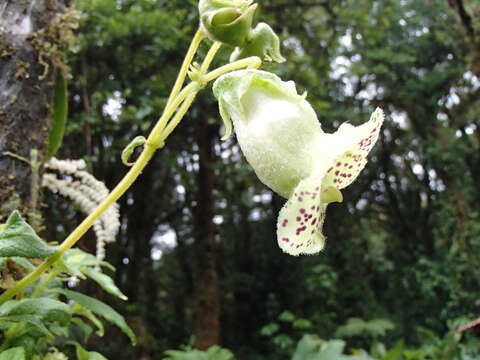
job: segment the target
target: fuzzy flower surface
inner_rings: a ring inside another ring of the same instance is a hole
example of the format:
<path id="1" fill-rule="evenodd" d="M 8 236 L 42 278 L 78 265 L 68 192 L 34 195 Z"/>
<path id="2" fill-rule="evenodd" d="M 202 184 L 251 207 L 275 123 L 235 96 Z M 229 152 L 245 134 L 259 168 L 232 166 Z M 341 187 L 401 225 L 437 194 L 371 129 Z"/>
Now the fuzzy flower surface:
<path id="1" fill-rule="evenodd" d="M 298 95 L 293 81 L 285 82 L 275 75 L 264 71 L 247 69 L 229 73 L 217 79 L 213 87 L 214 94 L 218 100 L 220 113 L 224 121 L 227 132 L 224 138 L 229 136 L 233 125 L 238 142 L 247 160 L 263 183 L 288 200 L 280 212 L 277 221 L 277 238 L 280 248 L 290 255 L 313 254 L 323 249 L 325 240 L 322 229 L 328 203 L 343 201 L 340 190 L 351 184 L 357 177 L 367 162 L 366 158 L 378 138 L 384 117 L 380 109 L 375 110 L 369 121 L 359 126 L 343 123 L 334 134 L 324 133 L 312 107 L 305 99 L 306 95 Z"/>

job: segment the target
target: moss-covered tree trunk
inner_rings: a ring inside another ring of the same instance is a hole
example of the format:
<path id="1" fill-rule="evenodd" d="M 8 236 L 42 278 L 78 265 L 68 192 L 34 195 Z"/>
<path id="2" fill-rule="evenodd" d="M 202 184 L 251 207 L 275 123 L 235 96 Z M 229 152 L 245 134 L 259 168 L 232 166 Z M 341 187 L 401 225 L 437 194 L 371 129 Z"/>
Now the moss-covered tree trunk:
<path id="1" fill-rule="evenodd" d="M 213 223 L 214 209 L 213 186 L 214 181 L 213 164 L 213 139 L 216 134 L 205 119 L 200 124 L 197 132 L 199 149 L 199 170 L 197 176 L 197 203 L 194 214 L 195 238 L 195 272 L 194 276 L 195 298 L 195 324 L 196 346 L 200 349 L 205 349 L 219 342 L 219 304 L 217 284 L 218 280 L 216 265 L 215 223 Z"/>
<path id="2" fill-rule="evenodd" d="M 30 165 L 21 158 L 29 159 L 31 150 L 38 149 L 39 161 L 43 159 L 47 144 L 50 125 L 51 104 L 54 93 L 56 70 L 61 64 L 61 48 L 65 30 L 62 26 L 65 19 L 61 15 L 69 4 L 69 0 L 1 0 L 0 5 L 0 221 L 4 220 L 14 208 L 25 214 L 32 214 L 38 207 L 36 200 L 37 184 Z"/>

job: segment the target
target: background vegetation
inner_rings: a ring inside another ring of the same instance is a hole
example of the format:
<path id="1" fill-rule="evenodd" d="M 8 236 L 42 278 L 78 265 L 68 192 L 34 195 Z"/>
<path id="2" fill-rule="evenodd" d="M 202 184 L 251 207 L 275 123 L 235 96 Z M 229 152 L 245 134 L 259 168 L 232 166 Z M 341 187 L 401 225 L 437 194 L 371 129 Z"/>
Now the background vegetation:
<path id="1" fill-rule="evenodd" d="M 185 120 L 121 202 L 122 226 L 116 243 L 108 246 L 106 259 L 117 267 L 115 282 L 129 298 L 127 303 L 116 302 L 91 283 L 81 290 L 108 302 L 125 316 L 139 338 L 136 348 L 124 347 L 125 335 L 113 328 L 90 346 L 112 359 L 161 359 L 165 350 L 192 343 L 204 349 L 216 342 L 232 351 L 238 359 L 290 359 L 300 339 L 312 349 L 326 349 L 320 339 L 344 338 L 345 354 L 361 347 L 379 358 L 387 355 L 386 349 L 399 349 L 397 359 L 438 359 L 475 358 L 475 330 L 471 330 L 461 339 L 450 331 L 479 316 L 480 184 L 479 102 L 480 5 L 478 1 L 428 0 L 261 0 L 259 8 L 261 17 L 281 35 L 286 64 L 265 66 L 286 80 L 295 80 L 299 91 L 308 90 L 308 100 L 312 103 L 325 131 L 332 131 L 345 120 L 358 125 L 379 105 L 387 115 L 383 133 L 367 166 L 355 184 L 345 190 L 343 204 L 330 205 L 324 230 L 328 238 L 325 251 L 315 257 L 291 257 L 282 253 L 275 241 L 276 216 L 284 201 L 259 182 L 241 154 L 234 137 L 222 143 L 219 139 L 222 131 L 216 104 L 209 88 L 200 95 Z M 147 132 L 160 114 L 198 21 L 196 1 L 174 0 L 77 0 L 76 6 L 84 14 L 69 61 L 73 78 L 69 83 L 69 115 L 67 133 L 58 158 L 86 158 L 94 175 L 112 188 L 126 171 L 119 154 L 131 138 Z M 49 239 L 61 241 L 83 216 L 60 198 L 45 194 L 46 225 Z M 94 252 L 95 240 L 92 232 L 79 243 L 82 249 Z M 225 62 L 232 50 L 224 47 L 220 57 Z M 321 359 L 303 354 L 294 359 Z"/>

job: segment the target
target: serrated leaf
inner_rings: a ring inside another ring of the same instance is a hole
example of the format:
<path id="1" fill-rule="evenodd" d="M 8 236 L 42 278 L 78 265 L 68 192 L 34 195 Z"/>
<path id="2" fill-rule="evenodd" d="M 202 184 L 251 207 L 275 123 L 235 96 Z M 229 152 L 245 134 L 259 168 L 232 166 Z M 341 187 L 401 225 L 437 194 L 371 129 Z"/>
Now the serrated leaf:
<path id="1" fill-rule="evenodd" d="M 57 322 L 62 325 L 67 325 L 71 318 L 71 312 L 69 307 L 64 303 L 57 300 L 46 298 L 40 298 L 36 299 L 9 300 L 0 306 L 0 317 L 15 316 L 23 316 L 30 315 L 37 316 L 44 322 Z"/>
<path id="2" fill-rule="evenodd" d="M 120 290 L 115 284 L 112 278 L 91 268 L 87 267 L 82 269 L 83 273 L 96 282 L 107 292 L 118 297 L 123 300 L 127 300 L 128 299 Z"/>
<path id="3" fill-rule="evenodd" d="M 0 230 L 0 257 L 12 257 L 35 258 L 45 258 L 51 255 L 55 252 L 55 248 L 49 246 L 37 236 L 34 230 L 23 220 L 18 211 L 14 210 L 8 219 L 5 227 Z"/>
<path id="4" fill-rule="evenodd" d="M 23 348 L 21 347 L 15 347 L 4 351 L 0 353 L 0 360 L 25 360 L 25 353 Z"/>
<path id="5" fill-rule="evenodd" d="M 65 129 L 66 120 L 67 120 L 68 107 L 67 84 L 66 79 L 59 73 L 57 80 L 53 102 L 52 115 L 52 125 L 49 137 L 45 161 L 48 161 L 57 151 L 61 145 Z"/>
<path id="6" fill-rule="evenodd" d="M 109 306 L 103 303 L 96 299 L 77 292 L 65 289 L 55 289 L 55 291 L 64 295 L 68 298 L 77 302 L 84 307 L 90 310 L 96 314 L 102 316 L 108 321 L 118 326 L 130 339 L 133 345 L 137 344 L 135 335 L 131 329 L 125 321 L 124 317 Z"/>

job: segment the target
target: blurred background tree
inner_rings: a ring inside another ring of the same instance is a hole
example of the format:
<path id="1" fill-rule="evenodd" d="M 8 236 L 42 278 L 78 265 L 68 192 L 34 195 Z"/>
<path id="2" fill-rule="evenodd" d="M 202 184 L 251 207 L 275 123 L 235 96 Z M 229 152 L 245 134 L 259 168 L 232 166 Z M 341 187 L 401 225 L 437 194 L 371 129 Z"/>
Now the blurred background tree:
<path id="1" fill-rule="evenodd" d="M 324 229 L 328 238 L 325 250 L 317 256 L 293 257 L 283 254 L 276 244 L 276 217 L 284 201 L 257 180 L 233 137 L 221 143 L 221 121 L 210 87 L 203 91 L 184 120 L 121 202 L 122 227 L 116 243 L 107 248 L 107 260 L 117 266 L 116 281 L 129 298 L 128 305 L 118 303 L 139 337 L 137 348 L 118 347 L 123 335 L 109 329 L 106 340 L 95 345 L 111 359 L 160 359 L 164 350 L 193 342 L 201 349 L 217 343 L 232 349 L 238 359 L 282 359 L 306 331 L 327 339 L 350 318 L 388 319 L 396 326 L 384 339 L 389 346 L 399 339 L 414 347 L 425 339 L 419 329 L 428 328 L 440 337 L 447 333 L 447 320 L 479 316 L 480 187 L 478 41 L 479 3 L 475 1 L 416 0 L 262 0 L 259 5 L 259 16 L 281 35 L 286 64 L 267 64 L 263 67 L 297 83 L 299 92 L 306 90 L 325 131 L 334 131 L 344 120 L 356 125 L 364 122 L 375 107 L 381 106 L 387 115 L 383 133 L 368 164 L 357 181 L 344 192 L 344 203 L 330 205 Z M 77 0 L 76 5 L 84 14 L 69 63 L 73 77 L 69 84 L 70 105 L 67 133 L 58 158 L 86 158 L 92 172 L 112 189 L 126 171 L 119 153 L 133 137 L 147 133 L 162 111 L 186 50 L 198 24 L 196 1 L 114 0 Z M 56 229 L 56 240 L 61 240 L 82 217 L 75 210 L 51 195 L 45 197 L 47 225 Z M 369 338 L 353 336 L 348 346 L 369 347 Z M 95 240 L 91 233 L 78 246 L 94 252 Z M 215 64 L 226 62 L 232 49 L 223 47 Z M 102 296 L 93 285 L 85 291 Z M 294 318 L 281 316 L 287 310 Z M 199 54 L 207 51 L 205 43 Z"/>

